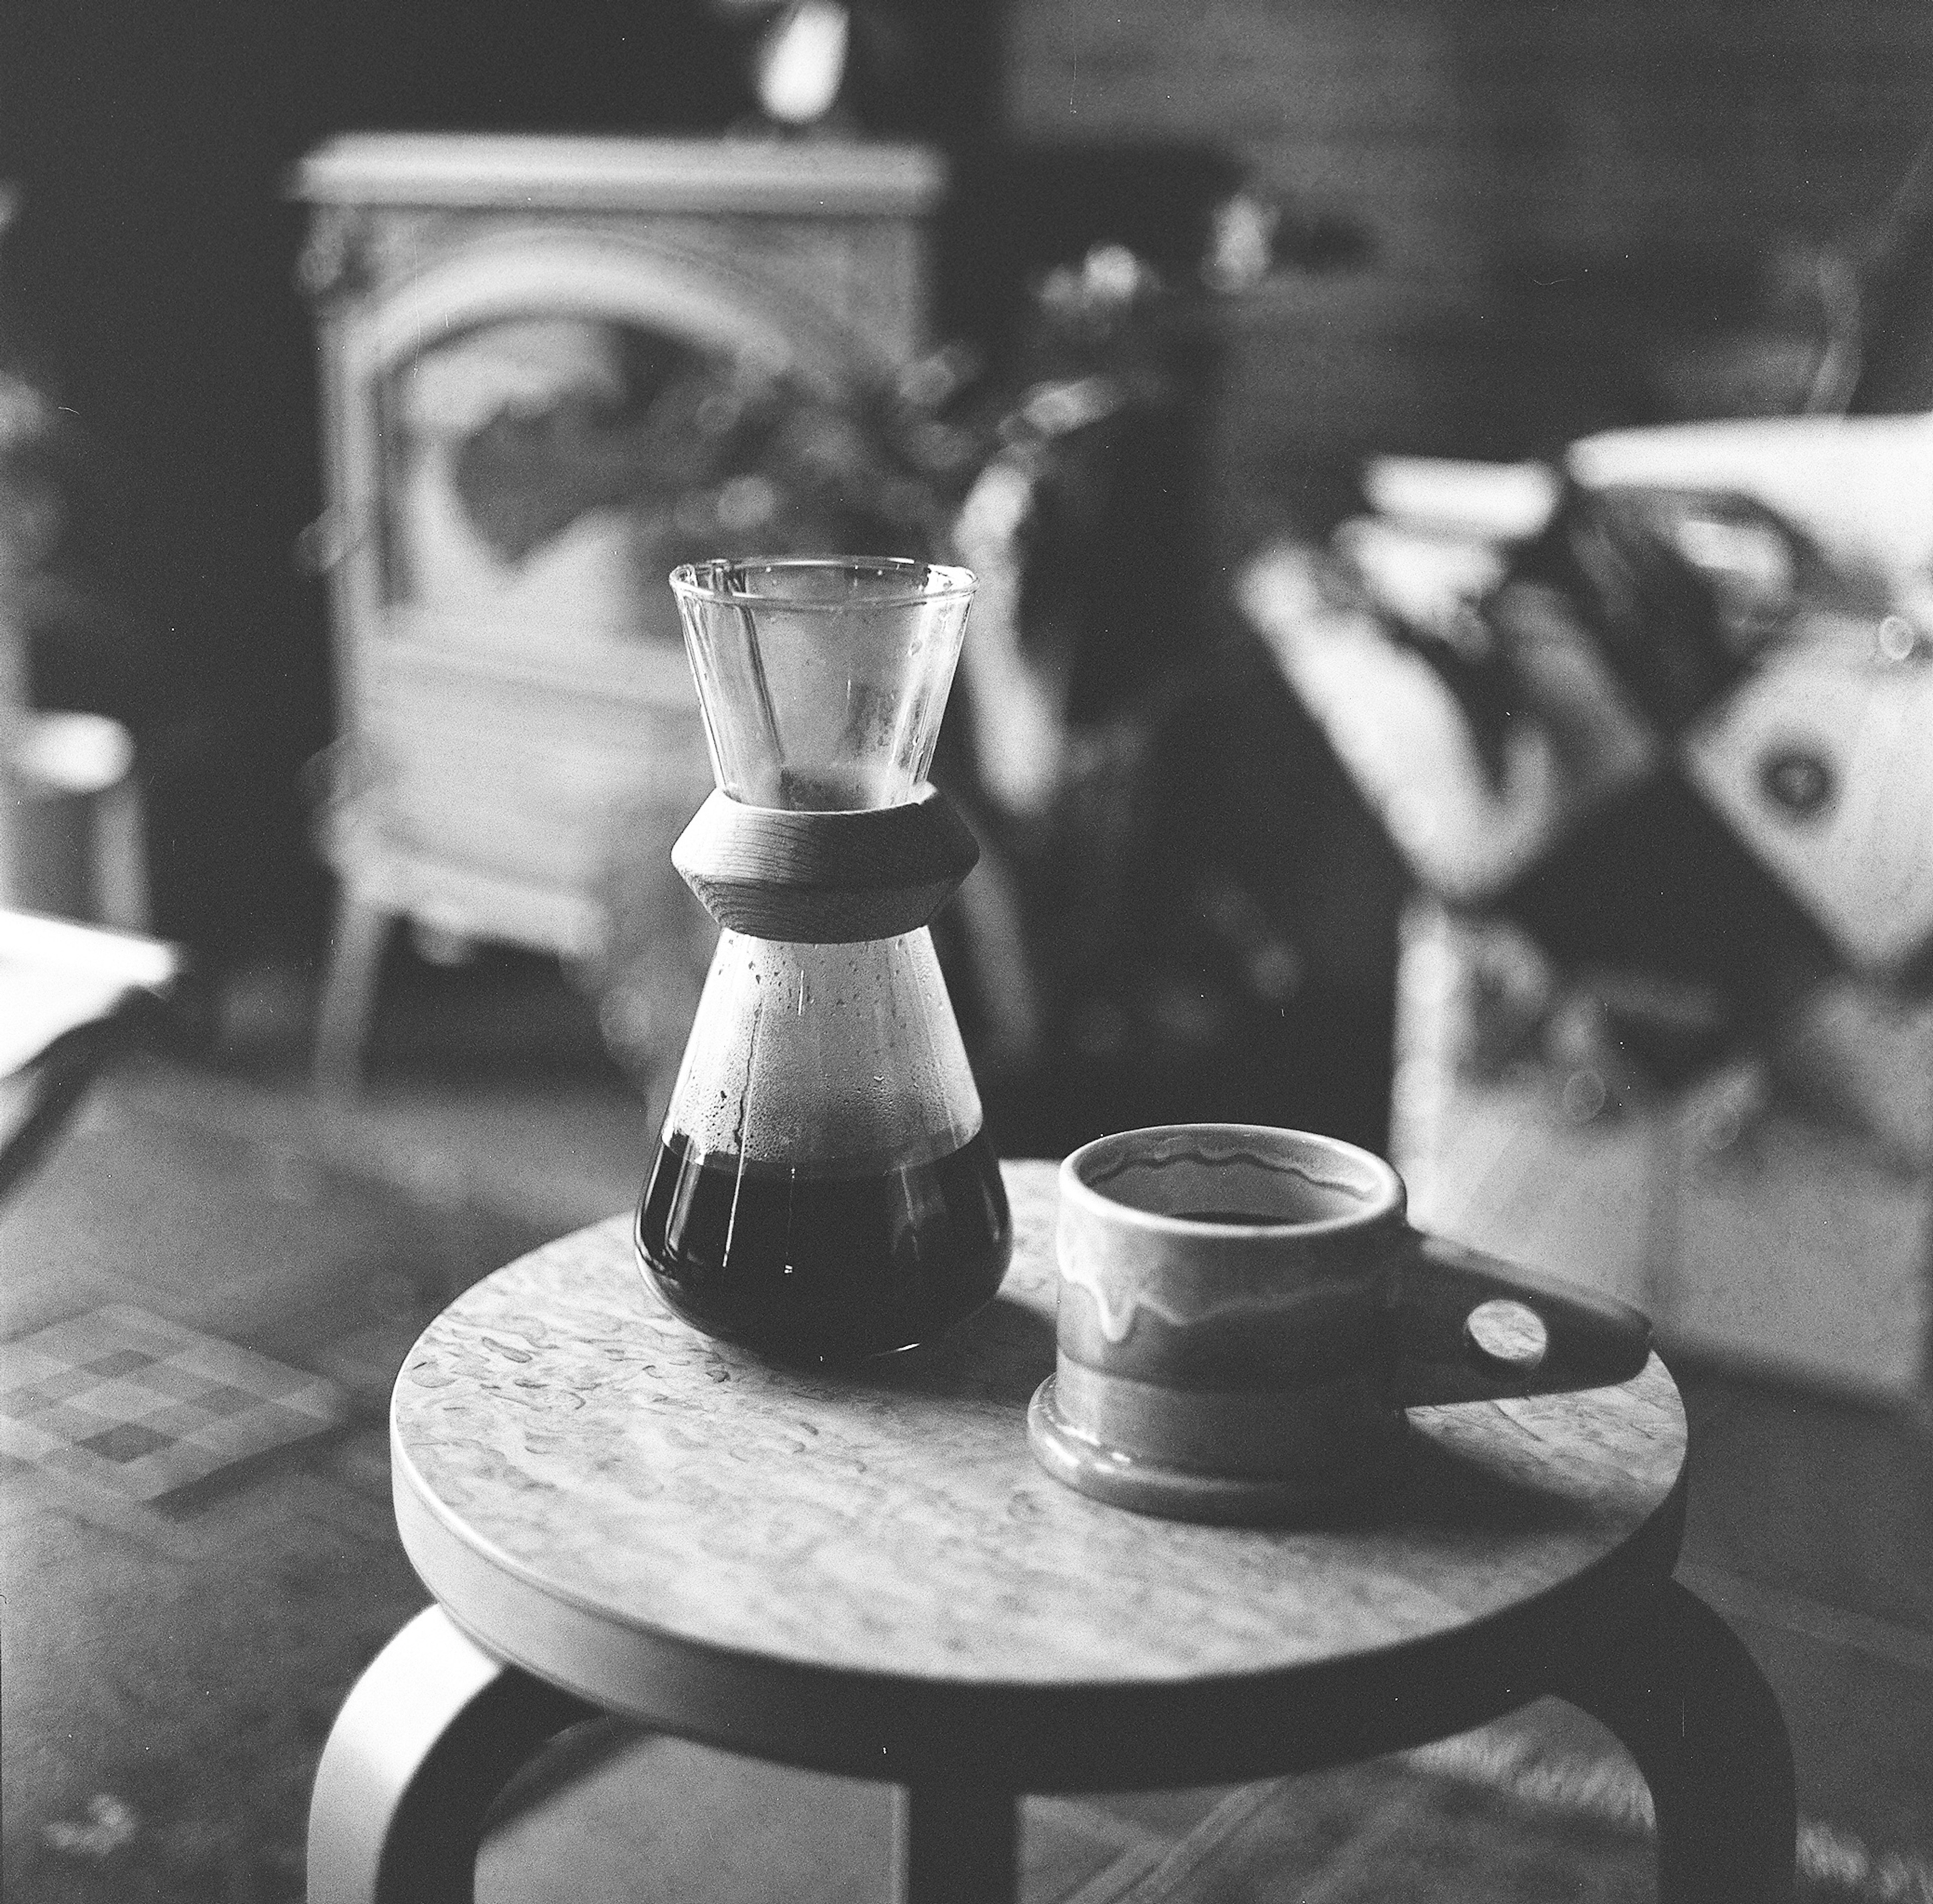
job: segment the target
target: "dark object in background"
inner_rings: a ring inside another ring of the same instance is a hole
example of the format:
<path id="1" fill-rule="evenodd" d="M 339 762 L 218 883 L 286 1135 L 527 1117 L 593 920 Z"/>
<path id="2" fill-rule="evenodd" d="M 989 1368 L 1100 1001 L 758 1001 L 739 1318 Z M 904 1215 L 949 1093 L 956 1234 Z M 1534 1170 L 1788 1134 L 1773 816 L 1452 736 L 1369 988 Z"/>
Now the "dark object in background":
<path id="1" fill-rule="evenodd" d="M 1229 611 L 1210 531 L 1200 426 L 1215 383 L 1217 308 L 1203 265 L 1239 173 L 1218 155 L 1141 148 L 1009 154 L 965 173 L 951 231 L 949 319 L 989 353 L 1008 401 L 995 455 L 961 512 L 957 553 L 982 580 L 957 693 L 966 705 L 936 773 L 972 809 L 986 857 L 951 931 L 973 943 L 960 990 L 994 1141 L 1008 1154 L 1060 1152 L 1102 1131 L 1168 1121 L 1228 1119 L 1319 1128 L 1380 1150 L 1387 1143 L 1398 888 L 1393 858 L 1258 641 Z M 999 308 L 1025 282 L 1030 292 L 1015 315 Z"/>
<path id="2" fill-rule="evenodd" d="M 939 335 L 966 340 L 985 354 L 997 376 L 1024 374 L 1023 357 L 1039 349 L 1036 289 L 1039 279 L 1055 268 L 1079 265 L 1096 247 L 1120 246 L 1171 287 L 1194 287 L 1213 242 L 1216 210 L 1240 188 L 1243 168 L 1225 152 L 1175 143 L 1108 143 L 1077 146 L 1024 145 L 963 151 L 953 158 L 951 188 L 939 224 L 936 271 L 936 327 Z"/>
<path id="3" fill-rule="evenodd" d="M 1198 379 L 1214 373 L 1213 292 L 1232 267 L 1223 254 L 1231 245 L 1257 253 L 1247 267 L 1256 277 L 1278 266 L 1316 273 L 1362 263 L 1373 248 L 1367 233 L 1345 218 L 1315 207 L 1272 197 L 1266 204 L 1245 193 L 1246 167 L 1220 147 L 1168 140 L 1071 143 L 1040 140 L 963 146 L 951 153 L 951 186 L 938 227 L 935 281 L 937 333 L 967 341 L 986 356 L 997 375 L 1018 375 L 1030 344 L 1039 344 L 1033 293 L 1048 272 L 1078 263 L 1098 247 L 1120 247 L 1177 297 L 1165 315 L 1171 336 L 1179 335 L 1192 305 L 1207 320 L 1193 338 L 1204 353 L 1192 362 Z M 1239 203 L 1254 216 L 1247 230 L 1231 230 L 1230 212 Z"/>
<path id="4" fill-rule="evenodd" d="M 1730 639 L 1713 581 L 1677 552 L 1653 495 L 1612 489 L 1589 493 L 1574 487 L 1568 491 L 1549 527 L 1516 560 L 1506 582 L 1541 584 L 1559 593 L 1589 629 L 1623 687 L 1650 720 L 1675 734 L 1719 695 L 1743 671 L 1747 659 Z"/>
<path id="5" fill-rule="evenodd" d="M 1832 966 L 1832 954 L 1817 925 L 1700 794 L 1670 750 L 1749 676 L 1793 610 L 1794 591 L 1820 560 L 1769 511 L 1745 496 L 1568 483 L 1542 531 L 1514 548 L 1495 587 L 1444 626 L 1465 630 L 1463 645 L 1378 605 L 1383 631 L 1427 661 L 1452 695 L 1495 794 L 1505 794 L 1508 745 L 1550 714 L 1511 625 L 1520 601 L 1534 596 L 1604 664 L 1602 718 L 1616 719 L 1611 704 L 1623 699 L 1665 750 L 1649 769 L 1603 791 L 1532 863 L 1487 896 L 1487 904 L 1522 926 L 1562 971 L 1649 973 L 1667 987 L 1697 987 L 1728 1002 L 1721 1037 L 1702 1022 L 1676 1038 L 1664 1026 L 1629 1029 L 1659 1080 L 1676 1083 L 1763 1027 L 1795 990 Z M 1684 552 L 1687 527 L 1735 533 L 1739 548 L 1770 537 L 1786 557 L 1773 580 L 1699 566 Z M 1766 794 L 1790 809 L 1829 795 L 1829 768 L 1790 748 L 1779 756 Z"/>
<path id="6" fill-rule="evenodd" d="M 1670 748 L 1747 679 L 1794 608 L 1790 591 L 1818 557 L 1768 510 L 1745 497 L 1571 485 L 1544 532 L 1517 554 L 1498 593 L 1529 587 L 1551 590 L 1589 636 L 1630 701 Z M 1562 969 L 1644 970 L 1715 988 L 1733 1002 L 1733 1036 L 1756 1035 L 1798 990 L 1834 964 L 1825 935 L 1673 762 L 1586 817 L 1559 850 L 1498 896 L 1499 909 L 1523 925 Z M 1691 521 L 1775 539 L 1790 552 L 1784 599 L 1751 594 L 1736 578 L 1690 560 L 1680 540 Z M 1787 749 L 1766 794 L 1790 810 L 1809 797 L 1816 809 L 1822 767 Z M 1667 1060 L 1655 1068 L 1673 1082 L 1682 1068 Z M 1695 1061 L 1708 1063 L 1713 1053 L 1700 1044 Z"/>
<path id="7" fill-rule="evenodd" d="M 124 541 L 124 524 L 140 503 L 127 467 L 94 438 L 62 389 L 54 353 L 22 319 L 11 297 L 9 233 L 20 195 L 0 186 L 0 722 L 8 724 L 3 744 L 20 750 L 7 764 L 15 780 L 2 797 L 19 801 L 11 865 L 0 864 L 0 888 L 15 905 L 89 920 L 125 930 L 176 934 L 196 915 L 196 897 L 221 881 L 235 826 L 186 853 L 180 842 L 202 821 L 210 736 L 197 720 L 177 635 L 140 611 L 144 584 Z M 59 734 L 61 715 L 105 717 L 116 753 L 132 744 L 132 767 L 90 767 L 33 765 L 29 733 Z M 149 897 L 157 883 L 164 895 L 158 918 Z"/>
<path id="8" fill-rule="evenodd" d="M 1933 410 L 1933 138 L 1929 137 L 1889 205 L 1868 248 L 1862 294 L 1862 328 L 1859 373 L 1847 407 L 1855 415 L 1915 413 Z"/>
<path id="9" fill-rule="evenodd" d="M 1685 1041 L 1632 1032 L 1658 1082 L 1674 1085 L 1763 1029 L 1803 985 L 1832 968 L 1831 954 L 1818 928 L 1678 772 L 1668 771 L 1620 796 L 1580 823 L 1557 851 L 1496 898 L 1496 911 L 1522 925 L 1562 972 L 1642 972 L 1675 984 L 1703 986 L 1731 1003 L 1721 1041 L 1694 1023 Z"/>

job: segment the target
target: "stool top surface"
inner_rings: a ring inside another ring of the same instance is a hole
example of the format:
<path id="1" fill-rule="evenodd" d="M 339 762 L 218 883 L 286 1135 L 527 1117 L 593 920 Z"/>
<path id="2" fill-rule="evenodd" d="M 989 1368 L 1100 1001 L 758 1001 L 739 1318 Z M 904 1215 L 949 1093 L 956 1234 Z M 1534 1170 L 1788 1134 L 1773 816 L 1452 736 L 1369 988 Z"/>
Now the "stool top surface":
<path id="1" fill-rule="evenodd" d="M 1049 1164 L 1006 1165 L 1017 1232 L 1014 1263 L 1000 1297 L 945 1344 L 877 1370 L 837 1374 L 782 1370 L 699 1335 L 657 1305 L 637 1267 L 625 1218 L 569 1235 L 497 1272 L 457 1299 L 422 1336 L 398 1377 L 391 1415 L 398 1522 L 417 1568 L 451 1613 L 488 1644 L 567 1684 L 588 1676 L 532 1627 L 595 1621 L 603 1675 L 627 1643 L 695 1649 L 693 1656 L 980 1686 L 1088 1688 L 1282 1673 L 1450 1635 L 1574 1581 L 1636 1540 L 1672 1498 L 1685 1457 L 1685 1419 L 1676 1386 L 1658 1359 L 1628 1384 L 1583 1393 L 1414 1410 L 1404 1476 L 1384 1497 L 1327 1525 L 1258 1530 L 1156 1521 L 1102 1504 L 1060 1485 L 1034 1463 L 1024 1431 L 1028 1398 L 1054 1365 L 1055 1174 Z"/>

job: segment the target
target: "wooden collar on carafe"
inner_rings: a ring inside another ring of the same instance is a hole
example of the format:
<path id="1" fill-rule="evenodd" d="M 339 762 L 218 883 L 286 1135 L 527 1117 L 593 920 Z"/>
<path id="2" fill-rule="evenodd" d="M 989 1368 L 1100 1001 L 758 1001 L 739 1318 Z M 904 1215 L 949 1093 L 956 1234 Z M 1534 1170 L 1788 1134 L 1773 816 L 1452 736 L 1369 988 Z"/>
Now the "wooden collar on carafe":
<path id="1" fill-rule="evenodd" d="M 895 937 L 924 926 L 978 863 L 979 845 L 952 804 L 938 789 L 927 783 L 909 801 L 876 809 L 812 812 L 751 806 L 714 790 L 672 849 L 673 866 L 720 926 L 749 936 L 798 943 L 844 943 Z"/>

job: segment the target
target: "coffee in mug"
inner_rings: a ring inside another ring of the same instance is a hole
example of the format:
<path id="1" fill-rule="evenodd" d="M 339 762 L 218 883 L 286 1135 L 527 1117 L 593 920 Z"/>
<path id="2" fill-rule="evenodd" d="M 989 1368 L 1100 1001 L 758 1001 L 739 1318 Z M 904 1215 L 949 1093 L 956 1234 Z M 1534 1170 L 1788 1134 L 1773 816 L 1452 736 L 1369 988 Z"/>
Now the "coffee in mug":
<path id="1" fill-rule="evenodd" d="M 1649 1323 L 1628 1305 L 1411 1228 L 1398 1173 L 1372 1154 L 1328 1137 L 1250 1125 L 1182 1125 L 1118 1133 L 1090 1143 L 1065 1159 L 1059 1176 L 1057 1368 L 1033 1398 L 1028 1430 L 1035 1455 L 1056 1479 L 1107 1502 L 1171 1518 L 1245 1523 L 1288 1519 L 1385 1480 L 1401 1454 L 1407 1407 L 1584 1389 L 1624 1381 L 1642 1371 L 1650 1353 Z"/>

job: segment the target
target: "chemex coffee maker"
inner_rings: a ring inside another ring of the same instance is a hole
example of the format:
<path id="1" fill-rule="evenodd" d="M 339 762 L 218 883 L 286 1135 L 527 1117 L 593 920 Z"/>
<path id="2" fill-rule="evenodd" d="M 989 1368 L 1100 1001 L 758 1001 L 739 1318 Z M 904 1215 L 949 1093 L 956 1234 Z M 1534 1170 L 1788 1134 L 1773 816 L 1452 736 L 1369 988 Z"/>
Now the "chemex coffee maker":
<path id="1" fill-rule="evenodd" d="M 648 1281 L 674 1311 L 704 1332 L 787 1361 L 854 1362 L 930 1342 L 990 1300 L 1006 1273 L 1012 1248 L 1009 1208 L 927 923 L 977 862 L 978 845 L 950 803 L 926 780 L 975 586 L 967 570 L 892 558 L 708 560 L 672 573 L 717 785 L 672 850 L 676 868 L 723 929 L 638 1212 L 636 1241 Z"/>

